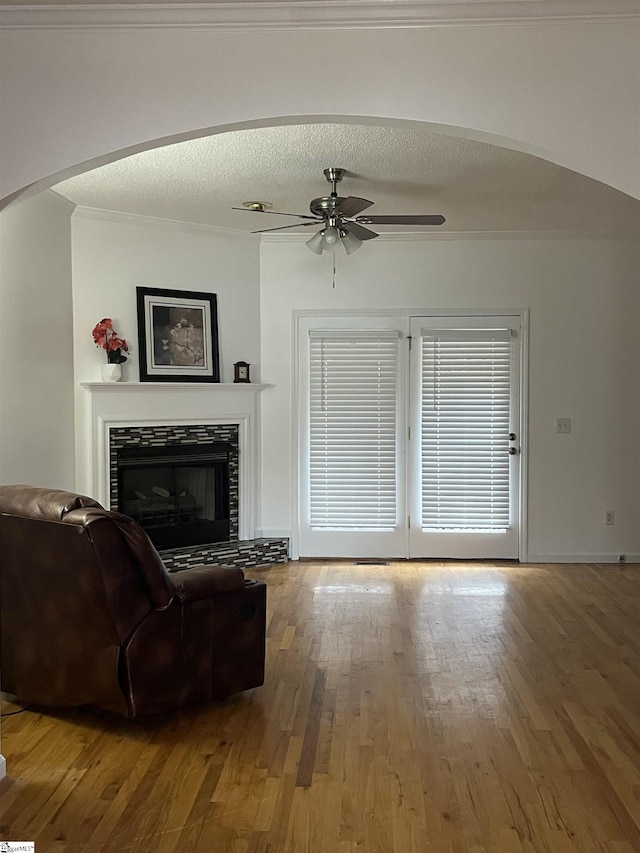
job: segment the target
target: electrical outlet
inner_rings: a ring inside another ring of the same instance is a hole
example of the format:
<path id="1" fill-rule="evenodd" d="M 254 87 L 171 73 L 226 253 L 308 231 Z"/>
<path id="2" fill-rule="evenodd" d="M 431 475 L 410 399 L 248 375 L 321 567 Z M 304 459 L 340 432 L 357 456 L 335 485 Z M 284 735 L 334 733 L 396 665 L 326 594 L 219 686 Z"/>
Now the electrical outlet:
<path id="1" fill-rule="evenodd" d="M 604 524 L 610 526 L 615 524 L 615 515 L 614 510 L 605 510 L 605 517 Z"/>
<path id="2" fill-rule="evenodd" d="M 571 418 L 556 418 L 556 433 L 561 434 L 567 434 L 571 433 Z"/>

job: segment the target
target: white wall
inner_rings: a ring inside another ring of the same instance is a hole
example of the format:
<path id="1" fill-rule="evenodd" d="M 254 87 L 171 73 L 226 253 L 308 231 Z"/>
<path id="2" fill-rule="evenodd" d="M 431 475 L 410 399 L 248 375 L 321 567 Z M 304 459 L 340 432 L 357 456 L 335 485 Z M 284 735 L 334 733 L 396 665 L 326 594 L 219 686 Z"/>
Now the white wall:
<path id="1" fill-rule="evenodd" d="M 292 311 L 298 309 L 513 309 L 530 308 L 529 439 L 529 559 L 603 559 L 640 552 L 638 466 L 640 405 L 638 391 L 638 273 L 640 254 L 633 241 L 582 239 L 405 241 L 379 238 L 351 256 L 339 255 L 336 288 L 331 287 L 331 255 L 313 256 L 300 241 L 263 241 L 261 255 L 262 379 L 277 386 L 263 396 L 262 528 L 265 532 L 290 530 L 293 507 L 291 489 Z M 555 417 L 571 417 L 572 435 L 555 434 Z M 603 526 L 604 509 L 616 510 L 615 527 Z"/>
<path id="2" fill-rule="evenodd" d="M 259 273 L 259 244 L 256 236 L 184 223 L 78 208 L 72 218 L 74 360 L 76 382 L 101 381 L 101 369 L 106 359 L 104 351 L 94 346 L 91 330 L 102 317 L 112 317 L 114 327 L 129 345 L 129 358 L 123 366 L 123 382 L 139 381 L 136 294 L 137 286 L 215 293 L 217 297 L 221 383 L 233 382 L 233 363 L 241 359 L 250 363 L 252 380 L 258 383 L 260 374 Z M 76 428 L 81 439 L 76 444 L 76 462 L 79 490 L 91 488 L 93 496 L 100 497 L 88 472 L 93 471 L 96 448 L 87 440 L 91 422 L 87 392 L 76 383 L 75 411 Z M 167 391 L 168 410 L 175 417 L 181 416 L 178 396 L 172 403 Z M 132 405 L 139 408 L 145 402 L 132 400 Z"/>
<path id="3" fill-rule="evenodd" d="M 251 375 L 253 381 L 258 382 L 260 377 L 259 274 L 259 244 L 255 236 L 177 222 L 79 209 L 72 216 L 74 344 L 76 381 L 101 381 L 101 368 L 106 359 L 104 351 L 95 347 L 90 331 L 102 317 L 111 317 L 118 333 L 126 339 L 130 347 L 130 357 L 123 367 L 123 381 L 139 380 L 136 301 L 136 286 L 153 287 L 213 293 L 217 294 L 221 382 L 233 382 L 233 362 L 244 360 L 252 364 Z"/>
<path id="4" fill-rule="evenodd" d="M 5 119 L 0 128 L 3 167 L 0 176 L 0 199 L 55 173 L 61 178 L 108 159 L 112 152 L 148 147 L 152 141 L 179 135 L 200 135 L 202 129 L 257 122 L 279 124 L 282 117 L 366 117 L 416 121 L 470 129 L 489 141 L 495 137 L 640 197 L 640 64 L 638 60 L 640 20 L 622 22 L 556 21 L 527 25 L 515 24 L 413 28 L 272 31 L 163 28 L 6 29 L 0 32 L 0 93 Z"/>
<path id="5" fill-rule="evenodd" d="M 17 202 L 5 209 L 0 217 L 0 483 L 22 483 L 66 489 L 74 488 L 73 345 L 70 221 L 73 205 L 48 191 L 31 199 Z"/>

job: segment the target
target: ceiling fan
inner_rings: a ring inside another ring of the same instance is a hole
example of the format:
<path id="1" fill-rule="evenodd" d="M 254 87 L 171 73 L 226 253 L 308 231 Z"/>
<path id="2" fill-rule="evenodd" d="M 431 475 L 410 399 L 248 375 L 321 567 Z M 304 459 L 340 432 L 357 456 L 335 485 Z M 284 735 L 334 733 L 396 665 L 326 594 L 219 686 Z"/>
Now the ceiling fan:
<path id="1" fill-rule="evenodd" d="M 331 195 L 314 199 L 310 202 L 310 215 L 279 212 L 265 209 L 269 206 L 266 202 L 245 202 L 244 207 L 231 209 L 293 217 L 309 221 L 286 226 L 258 230 L 251 233 L 262 233 L 303 226 L 307 227 L 319 224 L 323 226 L 306 244 L 310 250 L 319 255 L 324 251 L 333 251 L 341 244 L 348 255 L 360 248 L 362 242 L 380 236 L 364 225 L 417 225 L 436 226 L 445 223 L 445 217 L 441 215 L 374 215 L 358 216 L 362 212 L 374 204 L 371 200 L 355 197 L 339 197 L 337 191 L 337 185 L 343 178 L 345 169 L 333 167 L 324 170 L 324 174 L 331 187 Z"/>

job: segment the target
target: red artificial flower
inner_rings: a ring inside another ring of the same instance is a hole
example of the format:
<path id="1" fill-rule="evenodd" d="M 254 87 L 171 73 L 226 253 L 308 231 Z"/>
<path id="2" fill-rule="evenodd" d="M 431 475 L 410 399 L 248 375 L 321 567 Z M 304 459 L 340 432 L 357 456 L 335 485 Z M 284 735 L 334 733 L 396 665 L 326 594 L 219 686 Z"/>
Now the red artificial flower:
<path id="1" fill-rule="evenodd" d="M 125 339 L 117 337 L 115 332 L 107 339 L 107 346 L 104 348 L 109 351 L 121 349 L 128 352 L 128 346 Z"/>
<path id="2" fill-rule="evenodd" d="M 92 332 L 93 339 L 96 346 L 103 349 L 107 352 L 109 361 L 115 360 L 109 355 L 116 352 L 118 356 L 117 361 L 122 363 L 127 358 L 120 353 L 123 351 L 128 352 L 128 346 L 126 340 L 118 336 L 113 327 L 111 318 L 104 318 L 96 324 Z"/>

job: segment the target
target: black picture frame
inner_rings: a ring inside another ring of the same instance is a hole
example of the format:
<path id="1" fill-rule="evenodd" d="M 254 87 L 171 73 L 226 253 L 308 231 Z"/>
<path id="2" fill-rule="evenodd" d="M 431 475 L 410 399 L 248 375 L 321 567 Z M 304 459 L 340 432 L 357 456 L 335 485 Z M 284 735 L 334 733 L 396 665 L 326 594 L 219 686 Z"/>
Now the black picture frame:
<path id="1" fill-rule="evenodd" d="M 216 294 L 172 289 L 137 287 L 138 350 L 139 356 L 140 382 L 220 382 L 219 350 Z"/>

